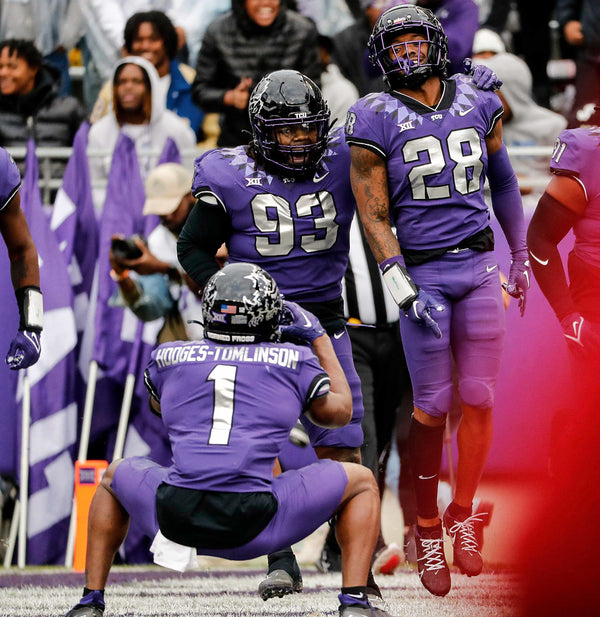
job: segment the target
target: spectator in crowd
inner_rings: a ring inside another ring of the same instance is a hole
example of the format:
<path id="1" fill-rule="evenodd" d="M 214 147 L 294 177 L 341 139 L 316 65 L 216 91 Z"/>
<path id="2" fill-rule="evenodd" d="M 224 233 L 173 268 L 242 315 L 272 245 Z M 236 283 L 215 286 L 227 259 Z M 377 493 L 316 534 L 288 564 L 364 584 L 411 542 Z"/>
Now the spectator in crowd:
<path id="1" fill-rule="evenodd" d="M 146 178 L 155 165 L 161 152 L 169 138 L 173 139 L 182 154 L 195 148 L 196 137 L 188 122 L 165 108 L 165 103 L 159 83 L 159 77 L 153 65 L 142 56 L 131 56 L 123 59 L 117 63 L 112 81 L 113 89 L 113 106 L 109 113 L 94 124 L 89 130 L 88 149 L 103 151 L 109 150 L 111 154 L 102 157 L 94 156 L 90 157 L 90 179 L 92 183 L 95 210 L 99 217 L 103 207 L 106 184 L 112 159 L 112 153 L 121 131 L 135 142 L 142 177 Z"/>
<path id="2" fill-rule="evenodd" d="M 547 71 L 547 63 L 550 58 L 551 42 L 551 32 L 549 24 L 552 19 L 556 4 L 556 0 L 551 0 L 544 2 L 513 2 L 509 0 L 491 0 L 490 11 L 481 25 L 482 28 L 491 29 L 498 33 L 507 32 L 510 21 L 510 11 L 515 11 L 520 27 L 516 32 L 511 28 L 512 42 L 511 51 L 523 59 L 531 71 L 533 80 L 533 97 L 538 104 L 548 107 L 551 93 L 551 88 Z"/>
<path id="3" fill-rule="evenodd" d="M 144 457 L 115 460 L 104 475 L 91 504 L 84 595 L 66 617 L 102 617 L 105 608 L 104 591 L 115 554 L 126 535 L 130 516 L 139 520 L 152 543 L 156 561 L 172 568 L 175 550 L 186 564 L 195 562 L 197 553 L 246 560 L 299 541 L 335 514 L 344 557 L 339 617 L 389 617 L 387 612 L 370 605 L 365 589 L 379 524 L 380 511 L 376 484 L 370 470 L 354 463 L 323 461 L 273 477 L 275 459 L 300 415 L 307 415 L 324 427 L 343 427 L 351 418 L 351 392 L 328 336 L 316 318 L 293 303 L 283 303 L 275 281 L 262 269 L 245 262 L 228 265 L 208 281 L 203 294 L 204 340 L 197 344 L 168 343 L 155 350 L 144 374 L 152 411 L 161 415 L 173 447 L 173 462 L 167 469 Z M 236 347 L 236 359 L 223 364 L 218 356 Z M 305 344 L 278 342 L 280 336 Z M 276 406 L 263 404 L 274 397 L 280 403 Z"/>
<path id="4" fill-rule="evenodd" d="M 165 323 L 158 339 L 159 343 L 169 340 L 200 339 L 203 331 L 197 322 L 192 322 L 200 309 L 199 301 L 188 285 L 194 286 L 186 273 L 182 271 L 177 258 L 176 246 L 177 238 L 195 201 L 191 193 L 192 173 L 178 163 L 165 163 L 153 168 L 145 182 L 146 198 L 143 215 L 159 215 L 160 223 L 149 235 L 146 243 L 140 238 L 133 238 L 134 244 L 117 243 L 109 252 L 112 269 L 111 275 L 118 283 L 120 296 L 128 307 L 144 322 L 164 317 Z M 126 256 L 131 251 L 140 254 L 135 257 Z M 114 236 L 113 240 L 124 240 L 119 236 Z"/>
<path id="5" fill-rule="evenodd" d="M 112 77 L 114 66 L 122 55 L 124 30 L 127 19 L 136 12 L 152 10 L 160 10 L 166 12 L 176 26 L 180 45 L 185 44 L 185 34 L 178 22 L 176 12 L 173 7 L 173 0 L 79 0 L 77 3 L 80 7 L 84 23 L 85 35 L 79 45 L 82 53 L 82 59 L 85 69 L 83 87 L 86 106 L 91 111 L 103 84 Z"/>
<path id="6" fill-rule="evenodd" d="M 413 388 L 414 406 L 409 439 L 409 451 L 418 511 L 416 543 L 420 581 L 433 595 L 445 596 L 451 588 L 450 572 L 445 559 L 442 523 L 453 544 L 454 565 L 469 576 L 479 575 L 483 566 L 472 507 L 491 444 L 493 396 L 504 343 L 504 308 L 487 207 L 483 194 L 485 176 L 490 182 L 493 209 L 508 240 L 512 258 L 506 289 L 517 298 L 523 315 L 529 278 L 524 217 L 518 184 L 501 137 L 502 104 L 493 93 L 478 91 L 462 76 L 446 79 L 447 57 L 446 37 L 438 19 L 428 9 L 406 5 L 389 9 L 380 16 L 369 41 L 369 50 L 392 90 L 363 97 L 349 111 L 345 129 L 351 152 L 351 181 L 365 233 L 389 290 L 406 318 L 400 319 L 402 339 Z M 454 499 L 440 519 L 437 496 L 446 419 L 454 393 L 452 357 L 456 365 L 462 416 L 457 435 L 459 458 Z"/>
<path id="7" fill-rule="evenodd" d="M 25 146 L 29 137 L 33 138 L 37 146 L 68 147 L 72 145 L 75 134 L 84 118 L 84 111 L 75 98 L 59 95 L 60 83 L 58 71 L 53 67 L 44 64 L 42 55 L 32 42 L 20 39 L 9 39 L 0 43 L 0 145 L 5 147 L 16 146 Z"/>
<path id="8" fill-rule="evenodd" d="M 472 55 L 473 59 L 482 60 L 493 57 L 497 54 L 504 53 L 507 51 L 504 41 L 500 35 L 493 30 L 486 28 L 479 28 L 475 34 L 472 49 Z"/>
<path id="9" fill-rule="evenodd" d="M 383 11 L 392 6 L 408 3 L 408 0 L 360 0 L 360 6 L 363 13 L 354 23 L 337 33 L 333 38 L 332 62 L 339 67 L 343 75 L 355 85 L 358 90 L 360 97 L 372 92 L 384 90 L 385 85 L 380 72 L 375 69 L 369 61 L 366 46 L 370 34 L 375 23 Z"/>
<path id="10" fill-rule="evenodd" d="M 474 0 L 417 0 L 416 5 L 430 9 L 441 23 L 448 40 L 448 46 L 449 74 L 463 72 L 463 63 L 466 58 L 471 56 L 474 37 L 479 27 L 479 9 Z"/>
<path id="11" fill-rule="evenodd" d="M 83 20 L 77 0 L 15 0 L 5 0 L 0 5 L 0 40 L 17 39 L 31 40 L 42 55 L 45 63 L 55 67 L 60 72 L 61 80 L 60 94 L 72 95 L 67 52 L 75 46 L 84 33 Z"/>
<path id="12" fill-rule="evenodd" d="M 175 25 L 178 34 L 179 46 L 185 43 L 185 34 L 177 20 L 173 5 L 173 0 L 81 0 L 80 4 L 87 28 L 86 35 L 86 40 L 98 72 L 103 82 L 111 77 L 115 63 L 121 55 L 124 42 L 123 37 L 126 22 L 130 16 L 137 12 L 153 10 L 163 11 L 169 15 Z"/>
<path id="13" fill-rule="evenodd" d="M 332 120 L 332 127 L 340 127 L 344 125 L 347 112 L 350 106 L 359 98 L 358 91 L 352 82 L 342 75 L 338 66 L 332 62 L 331 55 L 333 48 L 333 42 L 331 38 L 320 34 L 318 37 L 318 43 L 321 65 L 321 87 L 322 93 L 329 106 Z"/>
<path id="14" fill-rule="evenodd" d="M 577 62 L 577 69 L 575 81 L 575 96 L 569 118 L 569 128 L 576 127 L 581 123 L 577 118 L 577 114 L 586 104 L 597 103 L 600 99 L 600 4 L 594 0 L 556 0 L 556 9 L 555 14 L 567 43 L 578 49 Z"/>
<path id="15" fill-rule="evenodd" d="M 166 14 L 160 11 L 147 11 L 133 14 L 126 23 L 124 33 L 124 56 L 142 56 L 153 64 L 159 75 L 159 85 L 166 98 L 166 108 L 188 120 L 197 137 L 201 136 L 203 113 L 192 101 L 191 86 L 195 76 L 194 70 L 176 59 L 178 41 L 176 32 L 171 21 Z M 93 123 L 105 115 L 111 107 L 113 99 L 112 84 L 109 80 L 101 90 L 89 120 Z"/>
<path id="16" fill-rule="evenodd" d="M 218 145 L 227 147 L 240 145 L 247 142 L 250 129 L 248 118 L 248 100 L 252 89 L 264 75 L 274 70 L 283 68 L 299 70 L 318 83 L 320 78 L 316 28 L 308 19 L 286 8 L 286 0 L 232 0 L 232 12 L 211 23 L 205 32 L 196 67 L 196 76 L 192 89 L 194 102 L 206 112 L 217 112 L 221 114 Z"/>
<path id="17" fill-rule="evenodd" d="M 20 206 L 20 194 L 21 178 L 18 168 L 6 150 L 0 147 L 0 231 L 8 252 L 12 282 L 15 292 L 19 313 L 19 328 L 9 347 L 5 362 L 13 370 L 26 368 L 36 363 L 41 353 L 41 343 L 40 336 L 43 324 L 43 302 L 40 287 L 38 259 L 37 251 L 29 230 L 25 216 Z"/>
<path id="18" fill-rule="evenodd" d="M 532 87 L 532 75 L 526 63 L 516 55 L 504 51 L 504 44 L 498 34 L 489 29 L 481 29 L 476 33 L 473 51 L 473 59 L 476 64 L 484 64 L 494 71 L 503 82 L 503 86 L 497 93 L 504 107 L 503 121 L 503 141 L 508 146 L 551 146 L 560 132 L 566 127 L 567 121 L 563 116 L 539 105 L 534 101 Z M 547 166 L 537 157 L 526 158 L 518 157 L 515 161 L 515 172 L 525 176 L 533 176 L 545 172 Z"/>
<path id="19" fill-rule="evenodd" d="M 298 12 L 312 20 L 315 24 L 320 35 L 331 37 L 354 22 L 354 18 L 345 0 L 296 0 L 296 4 Z"/>
<path id="20" fill-rule="evenodd" d="M 191 66 L 195 66 L 203 37 L 207 26 L 213 21 L 231 10 L 231 0 L 175 0 L 175 19 L 177 23 L 181 23 L 186 35 L 187 58 L 186 62 Z"/>

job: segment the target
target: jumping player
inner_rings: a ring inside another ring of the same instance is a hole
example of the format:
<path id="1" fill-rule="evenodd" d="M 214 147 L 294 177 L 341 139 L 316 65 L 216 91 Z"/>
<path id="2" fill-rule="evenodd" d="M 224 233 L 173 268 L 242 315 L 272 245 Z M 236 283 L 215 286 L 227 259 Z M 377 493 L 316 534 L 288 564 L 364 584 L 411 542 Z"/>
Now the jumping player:
<path id="1" fill-rule="evenodd" d="M 345 126 L 346 140 L 351 147 L 351 181 L 366 235 L 387 284 L 401 310 L 401 333 L 414 392 L 414 410 L 408 443 L 417 501 L 417 558 L 421 583 L 433 594 L 443 596 L 451 589 L 450 573 L 444 556 L 442 523 L 437 508 L 437 493 L 445 422 L 452 403 L 452 356 L 456 363 L 462 418 L 457 435 L 459 454 L 455 495 L 442 520 L 453 542 L 455 564 L 469 576 L 480 574 L 482 563 L 471 506 L 491 445 L 494 390 L 503 348 L 505 321 L 498 268 L 493 251 L 494 241 L 483 191 L 486 176 L 490 184 L 493 210 L 507 238 L 513 259 L 505 289 L 517 299 L 523 314 L 529 282 L 529 270 L 522 205 L 518 185 L 501 138 L 502 104 L 495 94 L 478 90 L 467 76 L 446 77 L 447 39 L 439 22 L 430 10 L 404 4 L 386 11 L 378 18 L 368 44 L 371 61 L 381 69 L 390 89 L 363 97 L 350 109 Z"/>

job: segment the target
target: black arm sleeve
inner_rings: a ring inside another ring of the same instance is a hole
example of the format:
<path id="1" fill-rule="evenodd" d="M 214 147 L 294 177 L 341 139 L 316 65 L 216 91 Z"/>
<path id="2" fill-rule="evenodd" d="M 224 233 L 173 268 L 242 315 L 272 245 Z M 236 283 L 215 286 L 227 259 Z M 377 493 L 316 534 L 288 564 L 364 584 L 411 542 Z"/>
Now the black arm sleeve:
<path id="1" fill-rule="evenodd" d="M 211 276 L 218 271 L 219 266 L 215 260 L 215 254 L 222 244 L 228 240 L 231 232 L 231 223 L 228 215 L 221 204 L 210 203 L 200 196 L 189 215 L 177 241 L 177 252 L 179 261 L 184 269 L 194 282 L 202 288 Z"/>
<path id="2" fill-rule="evenodd" d="M 531 264 L 534 275 L 544 295 L 559 319 L 569 314 L 577 311 L 570 293 L 563 264 L 558 249 L 558 245 L 575 223 L 578 215 L 548 194 L 544 193 L 539 202 L 529 225 L 527 236 L 527 243 L 531 258 Z"/>

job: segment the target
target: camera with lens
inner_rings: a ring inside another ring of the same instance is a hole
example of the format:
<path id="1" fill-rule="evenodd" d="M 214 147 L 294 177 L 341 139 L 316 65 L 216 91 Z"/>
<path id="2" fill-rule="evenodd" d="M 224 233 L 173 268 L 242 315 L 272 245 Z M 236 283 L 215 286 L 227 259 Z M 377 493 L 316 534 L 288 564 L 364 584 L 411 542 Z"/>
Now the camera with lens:
<path id="1" fill-rule="evenodd" d="M 115 258 L 123 260 L 129 260 L 136 259 L 142 256 L 143 253 L 136 243 L 136 239 L 140 239 L 145 244 L 144 238 L 137 234 L 127 238 L 113 238 L 111 244 L 111 249 Z"/>

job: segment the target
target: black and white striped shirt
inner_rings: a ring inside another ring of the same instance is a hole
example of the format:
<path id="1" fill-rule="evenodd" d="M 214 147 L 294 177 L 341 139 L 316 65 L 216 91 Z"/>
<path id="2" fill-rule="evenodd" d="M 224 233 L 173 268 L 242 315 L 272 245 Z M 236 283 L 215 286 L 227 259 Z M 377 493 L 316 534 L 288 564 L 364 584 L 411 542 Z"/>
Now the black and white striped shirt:
<path id="1" fill-rule="evenodd" d="M 381 326 L 397 323 L 399 319 L 399 308 L 392 298 L 383 281 L 379 267 L 370 249 L 361 222 L 356 214 L 351 225 L 349 262 L 343 285 L 343 294 L 346 318 L 365 324 Z"/>

